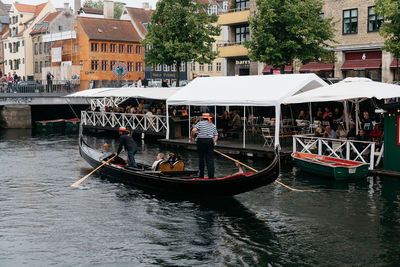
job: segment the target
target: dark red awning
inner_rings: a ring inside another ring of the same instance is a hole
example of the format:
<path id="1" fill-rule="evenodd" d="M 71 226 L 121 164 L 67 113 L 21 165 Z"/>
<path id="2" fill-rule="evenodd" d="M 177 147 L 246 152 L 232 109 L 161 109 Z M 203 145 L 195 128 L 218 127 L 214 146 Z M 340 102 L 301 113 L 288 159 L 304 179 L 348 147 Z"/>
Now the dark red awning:
<path id="1" fill-rule="evenodd" d="M 269 73 L 267 74 L 271 73 L 271 69 L 276 70 L 279 70 L 279 68 L 277 68 L 273 69 L 273 66 L 271 65 L 266 65 L 263 70 L 262 73 Z M 286 65 L 285 68 L 285 70 L 283 71 L 287 72 L 291 72 L 293 68 L 293 66 L 291 65 Z"/>
<path id="2" fill-rule="evenodd" d="M 304 71 L 308 72 L 307 71 L 311 72 L 315 71 L 328 70 L 332 71 L 334 67 L 334 63 L 315 62 L 314 62 L 308 62 L 310 63 L 301 66 L 300 68 L 300 72 Z"/>
<path id="3" fill-rule="evenodd" d="M 398 60 L 394 59 L 391 64 L 390 67 L 391 68 L 397 68 L 397 61 Z M 400 66 L 400 60 L 399 62 L 399 68 Z"/>
<path id="4" fill-rule="evenodd" d="M 381 59 L 366 59 L 364 60 L 346 60 L 342 66 L 341 69 L 344 70 L 357 70 L 374 69 L 378 69 L 381 67 L 382 61 Z"/>

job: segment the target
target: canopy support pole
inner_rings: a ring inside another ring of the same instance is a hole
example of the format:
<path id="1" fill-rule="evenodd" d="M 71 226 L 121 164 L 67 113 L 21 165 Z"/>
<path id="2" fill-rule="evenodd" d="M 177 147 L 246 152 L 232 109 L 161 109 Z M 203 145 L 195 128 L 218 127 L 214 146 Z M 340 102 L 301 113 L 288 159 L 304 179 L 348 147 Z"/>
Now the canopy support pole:
<path id="1" fill-rule="evenodd" d="M 349 130 L 349 119 L 348 104 L 347 100 L 346 99 L 343 103 L 344 107 L 344 114 L 346 126 L 347 133 Z"/>
<path id="2" fill-rule="evenodd" d="M 189 144 L 191 141 L 191 114 L 190 110 L 191 106 L 189 104 L 188 109 L 188 134 Z"/>
<path id="3" fill-rule="evenodd" d="M 169 111 L 168 103 L 166 103 L 166 121 L 167 125 L 166 136 L 166 140 L 169 140 L 169 134 L 170 130 L 169 123 L 169 114 L 168 109 Z"/>
<path id="4" fill-rule="evenodd" d="M 243 148 L 245 148 L 245 144 L 246 132 L 246 106 L 244 106 L 244 115 L 243 130 Z"/>
<path id="5" fill-rule="evenodd" d="M 217 128 L 217 118 L 216 105 L 214 107 L 214 120 L 216 128 Z"/>
<path id="6" fill-rule="evenodd" d="M 310 115 L 309 113 L 310 117 L 310 124 L 313 124 L 313 120 L 312 109 L 312 104 L 313 103 L 309 102 L 309 109 Z"/>
<path id="7" fill-rule="evenodd" d="M 281 108 L 280 104 L 277 104 L 275 107 L 275 131 L 274 144 L 275 150 L 281 151 L 280 150 L 279 138 L 280 132 L 280 124 Z"/>
<path id="8" fill-rule="evenodd" d="M 355 103 L 356 104 L 355 108 L 356 124 L 356 134 L 360 133 L 359 132 L 359 102 L 357 99 Z"/>

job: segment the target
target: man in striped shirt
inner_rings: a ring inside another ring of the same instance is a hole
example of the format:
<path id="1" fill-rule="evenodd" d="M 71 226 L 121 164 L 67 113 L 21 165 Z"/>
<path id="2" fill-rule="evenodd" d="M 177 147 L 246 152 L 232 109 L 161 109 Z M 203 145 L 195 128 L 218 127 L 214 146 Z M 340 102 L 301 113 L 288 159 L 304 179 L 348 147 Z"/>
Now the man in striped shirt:
<path id="1" fill-rule="evenodd" d="M 212 122 L 208 113 L 203 113 L 202 120 L 196 124 L 192 130 L 191 135 L 192 140 L 194 141 L 195 135 L 197 132 L 197 146 L 199 158 L 199 162 L 200 178 L 204 178 L 204 168 L 205 166 L 204 161 L 207 163 L 208 178 L 214 178 L 214 153 L 213 155 L 214 146 L 218 138 L 218 133 L 216 127 Z"/>

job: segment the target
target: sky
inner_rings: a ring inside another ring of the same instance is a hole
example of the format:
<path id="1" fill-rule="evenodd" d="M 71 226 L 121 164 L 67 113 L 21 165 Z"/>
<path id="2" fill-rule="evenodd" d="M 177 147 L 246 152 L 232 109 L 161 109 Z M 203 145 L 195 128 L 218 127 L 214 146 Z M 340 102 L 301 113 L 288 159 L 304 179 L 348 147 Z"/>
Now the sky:
<path id="1" fill-rule="evenodd" d="M 118 0 L 118 2 L 122 2 L 131 7 L 142 7 L 142 2 L 149 2 L 153 10 L 155 7 L 157 0 Z M 47 2 L 47 0 L 20 0 L 16 1 L 12 0 L 2 0 L 3 3 L 10 4 L 15 2 L 19 2 L 19 3 L 36 5 L 45 2 Z M 74 4 L 74 0 L 50 0 L 56 8 L 57 7 L 63 7 L 65 3 L 69 3 L 72 8 Z M 81 0 L 82 5 L 85 1 L 86 0 Z"/>

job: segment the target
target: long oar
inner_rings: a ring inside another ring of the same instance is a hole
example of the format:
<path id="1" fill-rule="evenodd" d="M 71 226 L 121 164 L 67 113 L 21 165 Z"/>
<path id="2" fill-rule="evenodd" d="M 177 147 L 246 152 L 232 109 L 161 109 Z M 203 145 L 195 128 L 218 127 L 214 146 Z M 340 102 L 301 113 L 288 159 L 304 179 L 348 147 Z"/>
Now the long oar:
<path id="1" fill-rule="evenodd" d="M 215 152 L 233 161 L 238 163 L 247 168 L 255 172 L 259 172 L 257 170 L 229 156 L 219 151 L 214 149 L 214 153 Z M 275 180 L 275 182 L 293 191 L 306 192 L 317 192 L 314 190 L 305 190 L 297 189 L 290 187 L 283 183 L 277 180 Z"/>
<path id="2" fill-rule="evenodd" d="M 99 166 L 88 174 L 76 182 L 71 185 L 71 187 L 76 187 L 91 175 L 103 166 L 113 160 L 117 155 L 117 154 Z"/>

